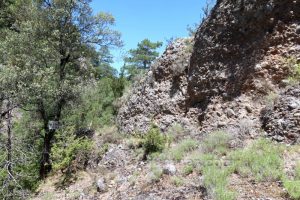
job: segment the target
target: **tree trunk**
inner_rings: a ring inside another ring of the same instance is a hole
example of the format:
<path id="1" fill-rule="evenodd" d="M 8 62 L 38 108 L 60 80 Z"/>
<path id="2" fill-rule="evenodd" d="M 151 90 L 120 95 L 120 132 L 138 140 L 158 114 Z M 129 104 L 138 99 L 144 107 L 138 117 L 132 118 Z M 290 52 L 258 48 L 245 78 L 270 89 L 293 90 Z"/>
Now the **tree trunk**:
<path id="1" fill-rule="evenodd" d="M 46 133 L 44 139 L 44 144 L 43 148 L 42 157 L 40 165 L 40 178 L 42 179 L 46 178 L 48 174 L 52 169 L 52 165 L 50 157 L 51 149 L 51 142 L 54 136 L 55 131 L 54 130 L 50 130 L 46 129 Z"/>
<path id="2" fill-rule="evenodd" d="M 7 145 L 6 143 L 7 151 L 7 163 L 8 181 L 10 183 L 12 180 L 13 182 L 13 178 L 12 161 L 12 136 L 11 127 L 12 129 L 11 119 L 12 115 L 11 117 L 10 105 L 11 106 L 9 101 L 8 100 L 7 107 L 7 111 L 8 109 L 6 121 L 7 129 Z M 9 192 L 9 196 L 12 197 L 14 197 L 10 195 L 13 195 L 13 187 L 12 187 L 9 185 L 8 192 Z"/>

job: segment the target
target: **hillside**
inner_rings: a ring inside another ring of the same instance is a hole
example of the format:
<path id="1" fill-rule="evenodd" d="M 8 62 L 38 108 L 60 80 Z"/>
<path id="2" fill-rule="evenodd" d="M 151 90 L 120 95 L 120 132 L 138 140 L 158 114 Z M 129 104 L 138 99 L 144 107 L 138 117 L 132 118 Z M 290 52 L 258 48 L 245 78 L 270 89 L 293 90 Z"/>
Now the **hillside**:
<path id="1" fill-rule="evenodd" d="M 55 189 L 61 178 L 58 174 L 51 177 L 39 188 L 39 194 L 35 199 L 190 199 L 275 199 L 300 199 L 300 178 L 299 174 L 300 164 L 300 134 L 299 130 L 300 116 L 299 72 L 300 48 L 300 2 L 288 0 L 260 1 L 247 1 L 219 0 L 209 16 L 200 26 L 194 38 L 178 39 L 168 46 L 163 55 L 155 61 L 147 75 L 136 81 L 132 89 L 121 98 L 124 103 L 120 108 L 116 119 L 120 133 L 115 129 L 101 131 L 94 136 L 97 145 L 95 154 L 103 153 L 101 159 L 91 159 L 88 169 L 77 173 L 76 179 L 62 189 Z M 150 139 L 143 134 L 154 134 L 160 131 L 167 137 L 167 147 L 160 153 L 150 154 L 146 160 L 143 146 Z M 153 124 L 159 128 L 153 128 Z"/>
<path id="2" fill-rule="evenodd" d="M 72 161 L 68 162 L 67 167 L 51 172 L 37 187 L 31 199 L 36 200 L 44 199 L 121 200 L 159 200 L 163 199 L 212 200 L 300 200 L 300 2 L 296 0 L 218 0 L 208 17 L 198 28 L 194 38 L 178 38 L 170 44 L 159 58 L 155 60 L 145 75 L 134 82 L 131 88 L 117 100 L 118 108 L 115 125 L 106 125 L 92 131 L 83 129 L 78 132 L 74 140 L 81 137 L 80 133 L 92 141 L 87 146 L 82 145 Z M 98 85 L 101 90 L 109 90 L 111 95 L 101 94 L 108 101 L 102 104 L 101 114 L 114 109 L 111 104 L 113 85 L 108 88 Z M 68 149 L 64 139 L 55 138 L 64 149 Z M 86 107 L 92 110 L 101 105 L 97 102 Z M 113 80 L 107 79 L 111 85 L 116 84 Z M 94 124 L 100 121 L 89 120 Z M 77 145 L 70 149 L 76 151 Z M 58 150 L 57 157 L 62 156 Z M 84 97 L 92 98 L 93 94 Z M 84 153 L 88 149 L 88 156 Z M 92 113 L 91 118 L 97 115 Z"/>

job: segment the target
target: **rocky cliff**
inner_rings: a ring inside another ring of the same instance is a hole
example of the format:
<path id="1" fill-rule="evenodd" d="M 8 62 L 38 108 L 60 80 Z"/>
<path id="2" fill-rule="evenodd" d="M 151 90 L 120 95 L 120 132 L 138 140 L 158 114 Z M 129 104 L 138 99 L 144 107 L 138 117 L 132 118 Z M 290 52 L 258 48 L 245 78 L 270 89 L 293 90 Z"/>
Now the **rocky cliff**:
<path id="1" fill-rule="evenodd" d="M 152 66 L 147 76 L 138 84 L 134 87 L 126 103 L 120 110 L 118 116 L 118 123 L 122 131 L 128 133 L 135 131 L 146 132 L 151 123 L 157 123 L 164 131 L 175 122 L 183 125 L 196 135 L 216 129 L 229 129 L 234 133 L 248 137 L 253 137 L 261 133 L 263 125 L 261 112 L 273 100 L 268 99 L 272 93 L 278 94 L 284 93 L 287 83 L 287 79 L 293 72 L 293 67 L 289 62 L 290 58 L 299 62 L 300 58 L 300 2 L 291 0 L 254 0 L 250 1 L 238 0 L 219 0 L 206 21 L 201 24 L 193 41 L 189 39 L 180 39 L 168 47 L 165 52 Z M 266 134 L 272 130 L 269 124 Z M 294 138 L 299 138 L 299 132 L 297 132 Z M 283 138 L 287 135 L 281 133 Z M 271 135 L 277 134 L 273 131 Z"/>

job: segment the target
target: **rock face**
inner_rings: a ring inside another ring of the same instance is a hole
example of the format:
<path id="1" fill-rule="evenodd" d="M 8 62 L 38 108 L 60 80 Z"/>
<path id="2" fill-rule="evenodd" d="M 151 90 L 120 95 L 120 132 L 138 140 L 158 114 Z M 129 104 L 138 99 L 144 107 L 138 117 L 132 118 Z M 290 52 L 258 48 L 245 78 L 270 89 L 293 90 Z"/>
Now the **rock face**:
<path id="1" fill-rule="evenodd" d="M 288 143 L 300 143 L 300 89 L 299 85 L 292 87 L 288 88 L 279 98 L 273 107 L 263 110 L 262 120 L 264 125 L 264 128 L 270 137 L 280 142 L 284 141 Z"/>
<path id="2" fill-rule="evenodd" d="M 189 127 L 193 127 L 193 120 L 189 120 L 185 115 L 186 111 L 187 83 L 187 78 L 186 74 L 189 64 L 189 59 L 191 54 L 192 44 L 192 39 L 179 39 L 167 48 L 165 52 L 152 66 L 146 77 L 136 83 L 125 105 L 120 108 L 117 120 L 122 131 L 127 133 L 135 131 L 145 132 L 148 130 L 150 123 L 155 123 L 164 130 L 169 126 L 175 122 L 179 122 L 188 126 Z"/>
<path id="3" fill-rule="evenodd" d="M 168 47 L 165 52 L 153 65 L 147 76 L 138 83 L 132 90 L 126 103 L 120 110 L 118 116 L 118 123 L 121 130 L 127 133 L 135 131 L 146 132 L 152 122 L 160 126 L 163 131 L 175 122 L 179 123 L 196 134 L 212 131 L 218 129 L 243 130 L 242 132 L 251 137 L 261 129 L 260 114 L 265 105 L 261 99 L 272 91 L 276 93 L 284 90 L 286 78 L 291 74 L 291 67 L 287 60 L 292 58 L 300 62 L 300 39 L 299 34 L 300 2 L 295 0 L 253 0 L 249 1 L 239 0 L 218 0 L 209 17 L 199 28 L 193 42 L 188 39 L 180 39 Z"/>
<path id="4" fill-rule="evenodd" d="M 212 96 L 217 95 L 221 95 L 225 97 L 233 97 L 238 96 L 245 91 L 255 87 L 253 78 L 270 78 L 270 81 L 277 83 L 287 76 L 288 70 L 280 67 L 273 66 L 268 63 L 264 65 L 258 64 L 270 55 L 279 55 L 286 52 L 281 51 L 286 47 L 299 42 L 299 36 L 296 30 L 296 22 L 300 16 L 300 5 L 299 1 L 285 0 L 255 0 L 251 1 L 237 0 L 224 0 L 218 2 L 208 19 L 199 29 L 196 35 L 194 49 L 188 74 L 189 78 L 188 87 L 189 98 L 191 106 L 195 104 L 205 102 Z"/>

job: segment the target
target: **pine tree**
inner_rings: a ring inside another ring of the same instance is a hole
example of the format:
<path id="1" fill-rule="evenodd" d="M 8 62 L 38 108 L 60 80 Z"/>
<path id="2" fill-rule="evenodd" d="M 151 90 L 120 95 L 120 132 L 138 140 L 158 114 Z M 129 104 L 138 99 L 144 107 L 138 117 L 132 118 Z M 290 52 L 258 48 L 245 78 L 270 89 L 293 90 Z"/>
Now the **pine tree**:
<path id="1" fill-rule="evenodd" d="M 149 68 L 151 63 L 157 58 L 159 54 L 157 51 L 158 48 L 162 46 L 162 42 L 151 42 L 149 39 L 145 39 L 139 43 L 138 44 L 136 49 L 133 49 L 129 50 L 129 56 L 125 57 L 124 61 L 125 63 L 124 68 L 129 76 L 129 78 L 131 78 L 137 74 L 142 70 L 148 69 Z"/>

